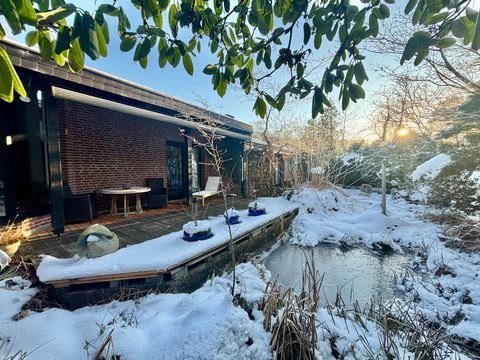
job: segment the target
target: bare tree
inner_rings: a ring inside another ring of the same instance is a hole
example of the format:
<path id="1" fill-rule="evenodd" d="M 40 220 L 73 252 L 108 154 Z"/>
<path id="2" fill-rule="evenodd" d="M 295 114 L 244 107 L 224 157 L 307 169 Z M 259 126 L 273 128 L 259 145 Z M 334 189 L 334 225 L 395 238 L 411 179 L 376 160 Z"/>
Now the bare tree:
<path id="1" fill-rule="evenodd" d="M 227 154 L 226 149 L 220 146 L 221 141 L 226 138 L 222 133 L 223 128 L 222 124 L 212 118 L 208 109 L 208 105 L 204 102 L 203 108 L 194 107 L 188 104 L 183 105 L 175 103 L 172 98 L 171 103 L 175 105 L 178 112 L 178 117 L 189 121 L 196 125 L 195 132 L 188 132 L 181 128 L 182 135 L 205 152 L 209 158 L 201 164 L 209 167 L 221 178 L 220 185 L 220 191 L 222 198 L 225 211 L 228 217 L 229 204 L 228 206 L 228 196 L 231 192 L 233 185 L 231 178 L 231 174 L 227 174 L 225 168 L 225 163 L 231 159 L 226 158 Z M 232 228 L 230 222 L 226 221 L 229 237 L 232 268 L 232 276 L 231 295 L 235 296 L 236 274 L 236 259 Z"/>
<path id="2" fill-rule="evenodd" d="M 397 131 L 403 128 L 407 128 L 412 132 L 422 138 L 430 138 L 444 126 L 444 117 L 442 114 L 443 110 L 459 104 L 464 98 L 463 94 L 455 95 L 447 93 L 441 88 L 431 86 L 427 83 L 423 82 L 412 82 L 409 78 L 395 77 L 390 84 L 377 93 L 374 103 L 374 109 L 370 118 L 370 122 L 373 130 L 379 137 L 384 142 L 396 139 L 398 135 Z"/>
<path id="3" fill-rule="evenodd" d="M 414 82 L 425 82 L 440 88 L 454 89 L 468 93 L 480 91 L 480 53 L 468 47 L 458 43 L 446 49 L 438 48 L 431 48 L 427 57 L 420 65 L 415 67 L 411 65 L 399 67 L 394 67 L 383 64 L 374 67 L 382 74 L 391 79 L 399 79 Z M 398 11 L 392 18 L 385 22 L 383 30 L 376 39 L 369 40 L 371 45 L 368 51 L 384 55 L 390 55 L 399 63 L 404 48 L 409 38 L 414 32 L 422 30 L 429 31 L 429 29 L 413 25 L 409 17 Z"/>

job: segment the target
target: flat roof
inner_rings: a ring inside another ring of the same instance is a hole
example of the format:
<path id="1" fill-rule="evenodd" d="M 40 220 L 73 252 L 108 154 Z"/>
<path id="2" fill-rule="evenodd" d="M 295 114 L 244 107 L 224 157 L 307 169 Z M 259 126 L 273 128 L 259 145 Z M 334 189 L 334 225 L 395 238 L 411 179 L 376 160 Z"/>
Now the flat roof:
<path id="1" fill-rule="evenodd" d="M 133 82 L 90 67 L 86 67 L 81 71 L 77 73 L 70 72 L 67 66 L 62 67 L 56 64 L 53 60 L 47 61 L 40 57 L 39 51 L 26 46 L 13 40 L 4 38 L 0 40 L 0 46 L 4 47 L 9 55 L 14 66 L 26 69 L 60 79 L 65 80 L 110 93 L 172 110 L 177 112 L 190 111 L 195 114 L 200 114 L 224 125 L 232 130 L 237 130 L 243 133 L 252 134 L 254 130 L 252 126 L 229 116 L 205 109 L 186 101 L 167 94 L 152 88 L 138 84 Z"/>

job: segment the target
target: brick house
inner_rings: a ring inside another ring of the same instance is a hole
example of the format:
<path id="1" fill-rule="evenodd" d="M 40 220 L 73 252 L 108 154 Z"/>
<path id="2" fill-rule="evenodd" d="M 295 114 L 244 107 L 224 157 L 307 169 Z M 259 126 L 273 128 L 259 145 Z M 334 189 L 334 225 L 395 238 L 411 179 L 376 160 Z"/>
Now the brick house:
<path id="1" fill-rule="evenodd" d="M 77 74 L 70 73 L 65 67 L 59 67 L 52 61 L 44 61 L 36 51 L 13 42 L 2 40 L 0 45 L 6 49 L 28 93 L 28 99 L 16 99 L 10 104 L 0 101 L 0 143 L 0 206 L 0 218 L 5 221 L 15 218 L 30 218 L 31 226 L 52 226 L 56 234 L 62 233 L 65 225 L 63 204 L 64 186 L 67 182 L 74 194 L 96 193 L 98 189 L 120 186 L 125 183 L 142 186 L 147 178 L 163 178 L 168 190 L 168 200 L 189 200 L 193 191 L 203 188 L 212 170 L 207 164 L 207 155 L 202 148 L 196 148 L 182 132 L 194 136 L 198 133 L 198 121 L 185 119 L 185 113 L 198 114 L 217 123 L 223 136 L 218 146 L 225 150 L 225 171 L 238 194 L 244 194 L 246 187 L 244 168 L 244 143 L 251 140 L 252 127 L 228 116 L 205 110 L 152 89 L 88 68 Z M 108 211 L 110 198 L 99 195 L 96 202 L 99 212 Z"/>

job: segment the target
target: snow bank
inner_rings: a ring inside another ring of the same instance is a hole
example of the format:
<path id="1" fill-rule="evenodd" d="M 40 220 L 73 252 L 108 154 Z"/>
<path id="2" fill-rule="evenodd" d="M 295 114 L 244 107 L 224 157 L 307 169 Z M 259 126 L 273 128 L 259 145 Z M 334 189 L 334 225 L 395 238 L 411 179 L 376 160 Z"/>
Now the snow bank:
<path id="1" fill-rule="evenodd" d="M 428 180 L 432 180 L 436 178 L 444 167 L 449 166 L 452 162 L 452 158 L 447 154 L 441 153 L 432 158 L 424 163 L 420 165 L 413 171 L 411 176 L 413 181 L 418 181 L 423 178 Z"/>
<path id="2" fill-rule="evenodd" d="M 148 241 L 121 249 L 113 253 L 97 258 L 81 258 L 76 255 L 68 259 L 61 259 L 46 255 L 43 258 L 37 270 L 37 275 L 42 282 L 81 278 L 81 277 L 106 275 L 155 270 L 164 270 L 225 243 L 229 241 L 228 227 L 225 223 L 225 219 L 223 215 L 208 220 L 214 236 L 207 240 L 192 242 L 182 241 L 183 231 L 176 232 Z M 248 233 L 253 229 L 269 222 L 276 218 L 297 208 L 295 204 L 283 198 L 276 198 L 272 199 L 262 199 L 262 203 L 268 207 L 268 214 L 255 217 L 248 217 L 248 210 L 240 211 L 242 223 L 231 225 L 234 238 Z"/>
<path id="3" fill-rule="evenodd" d="M 0 358 L 7 358 L 7 351 L 13 354 L 20 350 L 31 354 L 34 359 L 52 359 L 73 360 L 90 358 L 95 350 L 85 344 L 95 344 L 100 336 L 100 327 L 104 327 L 104 334 L 108 334 L 113 328 L 112 336 L 115 353 L 125 360 L 148 359 L 266 359 L 272 358 L 269 348 L 270 334 L 265 332 L 262 325 L 263 317 L 262 312 L 254 311 L 255 320 L 250 320 L 248 314 L 241 308 L 233 304 L 230 292 L 231 279 L 226 276 L 208 281 L 203 287 L 191 294 L 171 294 L 151 295 L 137 301 L 115 302 L 100 306 L 82 308 L 72 312 L 60 309 L 52 309 L 39 313 L 32 312 L 20 321 L 12 321 L 4 314 L 10 315 L 17 312 L 26 299 L 21 291 L 16 291 L 17 302 L 3 300 L 5 296 L 0 284 L 1 313 L 0 318 L 0 339 L 8 339 L 9 343 L 8 349 L 0 347 Z M 237 266 L 238 282 L 237 290 L 249 301 L 257 301 L 263 293 L 268 277 L 264 277 L 264 273 L 249 263 Z M 91 352 L 89 358 L 86 348 Z"/>
<path id="4" fill-rule="evenodd" d="M 407 203 L 402 199 L 394 199 L 388 198 L 387 207 L 387 216 L 382 214 L 381 203 L 381 196 L 377 194 L 367 195 L 358 191 L 349 191 L 350 196 L 346 196 L 344 192 L 329 190 L 319 192 L 313 189 L 304 189 L 291 199 L 300 205 L 299 213 L 292 223 L 292 235 L 289 240 L 291 243 L 303 246 L 315 246 L 322 242 L 334 243 L 351 245 L 359 243 L 372 247 L 377 243 L 387 244 L 394 249 L 401 251 L 401 246 L 418 246 L 425 242 L 436 241 L 439 229 L 434 225 L 419 220 L 413 210 L 420 211 L 424 209 Z"/>

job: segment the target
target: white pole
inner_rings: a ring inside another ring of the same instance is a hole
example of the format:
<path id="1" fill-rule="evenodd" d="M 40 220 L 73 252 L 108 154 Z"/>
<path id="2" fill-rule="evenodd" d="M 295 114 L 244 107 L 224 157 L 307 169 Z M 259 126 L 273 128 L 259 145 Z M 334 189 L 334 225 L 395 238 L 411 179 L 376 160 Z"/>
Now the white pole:
<path id="1" fill-rule="evenodd" d="M 385 215 L 387 215 L 386 201 L 386 177 L 385 160 L 382 160 L 382 213 Z"/>

